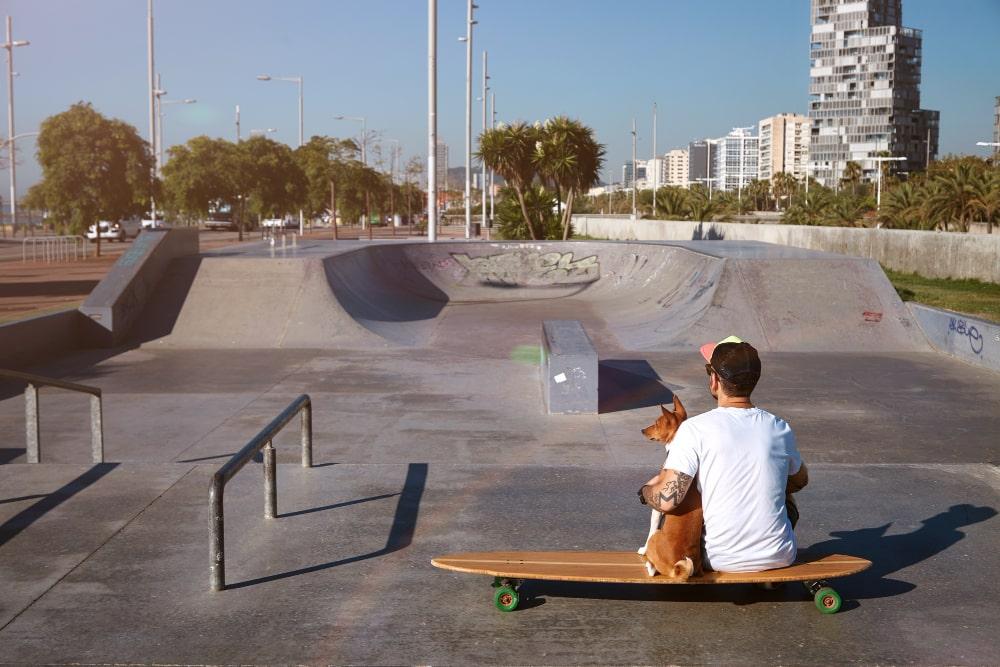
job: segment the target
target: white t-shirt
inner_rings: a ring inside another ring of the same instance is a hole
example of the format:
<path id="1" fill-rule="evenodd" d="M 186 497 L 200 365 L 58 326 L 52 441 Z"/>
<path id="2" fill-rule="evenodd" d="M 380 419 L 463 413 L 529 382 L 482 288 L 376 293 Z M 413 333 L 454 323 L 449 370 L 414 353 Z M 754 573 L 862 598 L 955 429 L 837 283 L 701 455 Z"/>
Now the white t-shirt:
<path id="1" fill-rule="evenodd" d="M 792 430 L 786 422 L 759 408 L 717 408 L 682 422 L 669 448 L 665 467 L 697 478 L 702 498 L 705 525 L 704 556 L 713 570 L 735 572 L 756 571 L 787 566 L 795 561 L 797 550 L 796 540 L 785 508 L 785 492 L 788 475 L 797 473 L 802 464 Z"/>

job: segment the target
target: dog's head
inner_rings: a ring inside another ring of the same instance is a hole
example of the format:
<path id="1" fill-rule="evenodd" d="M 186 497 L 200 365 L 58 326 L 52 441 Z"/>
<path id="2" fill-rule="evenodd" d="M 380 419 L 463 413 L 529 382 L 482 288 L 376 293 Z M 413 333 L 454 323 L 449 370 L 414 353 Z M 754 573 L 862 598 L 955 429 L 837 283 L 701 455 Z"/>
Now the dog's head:
<path id="1" fill-rule="evenodd" d="M 674 437 L 679 426 L 687 417 L 687 413 L 678 396 L 675 394 L 673 398 L 674 411 L 672 412 L 665 407 L 661 405 L 661 414 L 653 424 L 646 428 L 642 429 L 642 433 L 650 440 L 665 443 L 669 443 Z"/>

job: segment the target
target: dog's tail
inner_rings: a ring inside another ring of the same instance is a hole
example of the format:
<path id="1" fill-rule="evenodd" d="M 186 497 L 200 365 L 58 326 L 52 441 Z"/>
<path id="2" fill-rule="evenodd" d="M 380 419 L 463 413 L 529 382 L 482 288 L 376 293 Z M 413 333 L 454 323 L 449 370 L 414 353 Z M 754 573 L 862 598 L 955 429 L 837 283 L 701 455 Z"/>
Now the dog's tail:
<path id="1" fill-rule="evenodd" d="M 690 557 L 685 557 L 674 564 L 672 572 L 672 577 L 676 579 L 685 580 L 689 579 L 694 574 L 694 563 Z"/>

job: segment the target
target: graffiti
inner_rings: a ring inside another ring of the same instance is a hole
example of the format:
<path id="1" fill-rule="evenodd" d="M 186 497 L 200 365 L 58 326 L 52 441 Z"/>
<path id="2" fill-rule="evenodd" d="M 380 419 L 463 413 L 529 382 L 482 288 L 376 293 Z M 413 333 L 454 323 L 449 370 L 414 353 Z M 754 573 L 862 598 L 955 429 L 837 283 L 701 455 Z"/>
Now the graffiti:
<path id="1" fill-rule="evenodd" d="M 575 260 L 572 252 L 551 252 L 547 253 L 519 250 L 512 252 L 480 257 L 471 257 L 466 254 L 452 253 L 452 258 L 481 284 L 508 286 L 530 286 L 587 284 L 598 280 L 600 276 L 600 266 L 596 254 Z"/>
<path id="2" fill-rule="evenodd" d="M 863 311 L 863 317 L 864 321 L 869 322 L 881 322 L 884 313 L 875 311 Z"/>
<path id="3" fill-rule="evenodd" d="M 958 335 L 963 335 L 968 337 L 970 347 L 974 353 L 978 355 L 982 352 L 984 338 L 975 325 L 969 324 L 964 319 L 949 318 L 949 331 L 953 331 Z"/>

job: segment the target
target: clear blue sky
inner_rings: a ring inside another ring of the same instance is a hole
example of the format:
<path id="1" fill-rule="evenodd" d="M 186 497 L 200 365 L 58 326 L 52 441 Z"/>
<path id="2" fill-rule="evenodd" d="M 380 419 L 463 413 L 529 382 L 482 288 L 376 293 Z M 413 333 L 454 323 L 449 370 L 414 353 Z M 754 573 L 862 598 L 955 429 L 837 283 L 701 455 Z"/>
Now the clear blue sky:
<path id="1" fill-rule="evenodd" d="M 630 153 L 629 129 L 632 116 L 638 119 L 640 156 L 650 153 L 651 104 L 659 104 L 658 149 L 686 145 L 690 139 L 719 135 L 778 112 L 807 112 L 809 0 L 477 0 L 479 24 L 475 34 L 475 86 L 479 90 L 481 51 L 487 49 L 500 120 L 539 119 L 566 113 L 594 127 L 615 171 Z M 295 145 L 298 137 L 295 84 L 255 81 L 257 73 L 305 76 L 305 134 L 350 135 L 358 125 L 332 119 L 335 114 L 366 115 L 369 128 L 401 141 L 406 156 L 424 154 L 426 143 L 426 2 L 422 0 L 156 0 L 156 64 L 171 98 L 197 97 L 197 105 L 167 107 L 164 138 L 168 146 L 201 134 L 234 138 L 233 106 L 241 105 L 244 136 L 252 128 L 277 127 L 276 139 Z M 147 135 L 145 0 L 0 0 L 0 14 L 13 16 L 15 39 L 29 39 L 32 45 L 15 50 L 17 133 L 35 130 L 43 119 L 83 99 L 105 114 L 127 120 Z M 983 153 L 974 142 L 991 139 L 994 96 L 1000 95 L 1000 0 L 904 0 L 904 24 L 924 31 L 922 106 L 942 111 L 941 153 Z M 455 39 L 464 33 L 465 1 L 439 0 L 439 132 L 451 148 L 451 165 L 461 165 L 464 146 L 464 46 Z M 17 172 L 20 192 L 40 178 L 31 138 L 19 142 L 24 157 Z M 476 106 L 474 132 L 478 132 L 480 111 Z"/>

